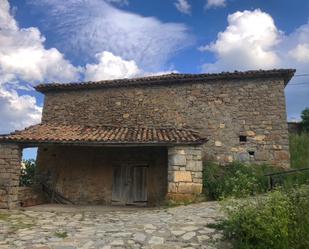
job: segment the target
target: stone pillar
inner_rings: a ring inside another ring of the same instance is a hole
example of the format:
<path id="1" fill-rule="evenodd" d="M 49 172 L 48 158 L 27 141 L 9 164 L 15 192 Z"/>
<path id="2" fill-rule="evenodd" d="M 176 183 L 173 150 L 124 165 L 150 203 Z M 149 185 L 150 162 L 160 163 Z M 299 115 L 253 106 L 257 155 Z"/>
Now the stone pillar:
<path id="1" fill-rule="evenodd" d="M 19 180 L 21 164 L 21 155 L 22 149 L 16 144 L 12 144 L 0 143 L 0 208 L 10 209 L 15 208 L 19 206 L 18 197 L 19 184 Z"/>
<path id="2" fill-rule="evenodd" d="M 167 198 L 174 200 L 189 200 L 202 193 L 202 188 L 202 146 L 176 146 L 174 147 L 168 147 L 168 189 Z"/>

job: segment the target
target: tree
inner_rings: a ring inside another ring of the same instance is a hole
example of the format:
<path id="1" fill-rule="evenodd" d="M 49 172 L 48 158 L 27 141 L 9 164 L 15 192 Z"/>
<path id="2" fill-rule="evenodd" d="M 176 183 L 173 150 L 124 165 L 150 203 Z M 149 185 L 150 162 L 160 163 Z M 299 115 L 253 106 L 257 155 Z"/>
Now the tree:
<path id="1" fill-rule="evenodd" d="M 20 182 L 20 186 L 31 186 L 34 184 L 35 180 L 35 160 L 31 159 L 27 160 L 23 160 L 23 166 L 21 169 Z"/>
<path id="2" fill-rule="evenodd" d="M 309 109 L 308 107 L 306 108 L 302 111 L 301 117 L 302 119 L 301 124 L 301 128 L 303 132 L 309 133 Z"/>

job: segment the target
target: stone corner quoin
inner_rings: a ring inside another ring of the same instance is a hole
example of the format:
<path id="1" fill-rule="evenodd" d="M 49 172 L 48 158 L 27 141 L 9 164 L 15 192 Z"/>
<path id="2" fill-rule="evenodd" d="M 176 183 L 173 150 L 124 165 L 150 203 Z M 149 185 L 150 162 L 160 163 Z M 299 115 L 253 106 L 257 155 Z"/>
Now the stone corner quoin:
<path id="1" fill-rule="evenodd" d="M 21 167 L 21 155 L 22 149 L 16 144 L 6 144 L 0 143 L 0 208 L 9 208 L 7 209 L 15 208 L 19 206 L 18 194 L 19 188 L 19 179 Z"/>
<path id="2" fill-rule="evenodd" d="M 173 147 L 168 147 L 168 189 L 167 198 L 172 200 L 191 199 L 195 196 L 201 194 L 202 190 L 202 146 L 177 146 Z"/>

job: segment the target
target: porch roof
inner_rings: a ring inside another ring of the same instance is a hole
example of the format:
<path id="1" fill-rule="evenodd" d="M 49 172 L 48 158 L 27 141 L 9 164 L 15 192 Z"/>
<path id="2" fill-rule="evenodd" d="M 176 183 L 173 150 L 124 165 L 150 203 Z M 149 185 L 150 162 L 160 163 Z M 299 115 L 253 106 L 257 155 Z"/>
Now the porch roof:
<path id="1" fill-rule="evenodd" d="M 92 145 L 162 145 L 185 144 L 201 144 L 207 141 L 206 139 L 200 136 L 198 132 L 188 129 L 179 129 L 167 127 L 132 127 L 122 126 L 122 127 L 103 125 L 105 126 L 92 126 L 76 125 L 47 123 L 42 123 L 40 124 L 34 125 L 20 131 L 16 131 L 10 134 L 4 135 L 0 135 L 0 142 L 11 142 L 23 144 L 47 144 L 45 143 Z"/>

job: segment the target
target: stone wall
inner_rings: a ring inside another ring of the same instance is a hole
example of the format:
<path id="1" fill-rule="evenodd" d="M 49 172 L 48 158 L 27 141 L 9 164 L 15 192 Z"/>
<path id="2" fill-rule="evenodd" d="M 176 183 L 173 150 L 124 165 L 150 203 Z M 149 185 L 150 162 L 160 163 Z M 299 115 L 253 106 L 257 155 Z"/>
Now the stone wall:
<path id="1" fill-rule="evenodd" d="M 21 150 L 19 146 L 14 144 L 0 144 L 0 208 L 15 208 L 19 206 L 18 196 L 19 184 L 19 180 L 21 164 Z"/>
<path id="2" fill-rule="evenodd" d="M 288 129 L 289 133 L 294 134 L 300 134 L 302 129 L 301 128 L 301 123 L 299 122 L 290 122 L 286 123 L 288 124 Z"/>
<path id="3" fill-rule="evenodd" d="M 202 190 L 202 146 L 177 146 L 175 147 L 170 147 L 168 150 L 168 191 L 167 195 L 168 199 L 179 200 L 190 199 L 196 195 L 201 194 Z"/>
<path id="4" fill-rule="evenodd" d="M 214 160 L 221 163 L 227 163 L 237 160 L 261 163 L 267 162 L 278 166 L 289 167 L 288 133 L 286 119 L 284 89 L 284 82 L 280 79 L 248 79 L 234 80 L 230 80 L 184 83 L 178 85 L 136 86 L 117 88 L 112 88 L 50 92 L 46 94 L 42 121 L 49 122 L 74 123 L 87 125 L 94 124 L 162 126 L 168 126 L 192 128 L 209 138 L 203 149 L 203 156 L 205 160 Z M 247 142 L 240 142 L 240 135 L 245 136 Z"/>
<path id="5" fill-rule="evenodd" d="M 45 146 L 39 148 L 37 163 L 39 176 L 53 186 L 60 194 L 77 204 L 111 204 L 112 192 L 113 166 L 120 164 L 144 165 L 148 165 L 147 174 L 147 192 L 149 205 L 159 204 L 163 201 L 166 194 L 167 184 L 167 149 L 162 147 L 94 147 L 72 146 Z"/>
<path id="6" fill-rule="evenodd" d="M 45 203 L 46 203 L 46 200 L 44 194 L 39 186 L 37 187 L 19 187 L 18 195 L 18 199 L 21 207 L 26 207 L 38 205 Z"/>

